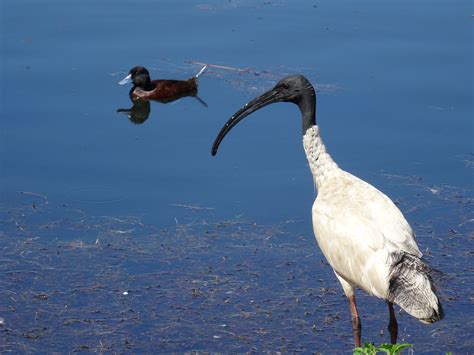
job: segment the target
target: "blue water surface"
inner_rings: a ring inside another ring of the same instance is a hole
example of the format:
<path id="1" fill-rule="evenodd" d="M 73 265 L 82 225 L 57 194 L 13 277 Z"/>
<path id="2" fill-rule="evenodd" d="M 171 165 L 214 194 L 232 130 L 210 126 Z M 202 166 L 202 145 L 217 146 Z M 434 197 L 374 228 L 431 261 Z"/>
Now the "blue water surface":
<path id="1" fill-rule="evenodd" d="M 0 202 L 5 210 L 17 205 L 20 191 L 44 195 L 52 208 L 68 207 L 90 216 L 139 217 L 142 223 L 168 229 L 199 218 L 213 221 L 245 219 L 260 226 L 291 222 L 289 235 L 304 235 L 318 260 L 324 260 L 313 241 L 310 213 L 315 191 L 301 144 L 301 122 L 297 106 L 286 104 L 271 105 L 244 121 L 227 136 L 215 158 L 210 153 L 212 142 L 225 121 L 241 106 L 289 73 L 303 73 L 318 89 L 317 120 L 328 149 L 341 167 L 368 181 L 399 202 L 413 226 L 439 218 L 434 232 L 442 235 L 467 220 L 465 241 L 472 252 L 472 202 L 456 213 L 452 204 L 439 205 L 436 210 L 409 212 L 418 201 L 412 183 L 402 184 L 395 177 L 422 179 L 424 191 L 447 191 L 473 197 L 473 109 L 472 4 L 467 1 L 323 1 L 198 0 L 179 2 L 168 0 L 111 1 L 7 0 L 1 3 L 2 59 L 0 138 Z M 200 63 L 214 64 L 199 78 L 199 95 L 208 105 L 207 109 L 191 96 L 168 104 L 152 103 L 150 117 L 142 124 L 134 124 L 116 109 L 131 107 L 127 88 L 116 85 L 135 64 L 147 67 L 153 78 L 187 79 L 201 69 Z M 446 240 L 419 237 L 420 246 L 440 251 Z M 78 238 L 63 232 L 50 238 L 63 241 Z M 465 343 L 450 344 L 446 351 L 467 350 Z M 199 349 L 226 351 L 213 343 Z M 448 260 L 436 259 L 432 262 L 442 270 Z M 230 348 L 246 352 L 252 348 Z M 340 326 L 350 331 L 349 322 Z M 462 314 L 464 307 L 453 313 Z"/>

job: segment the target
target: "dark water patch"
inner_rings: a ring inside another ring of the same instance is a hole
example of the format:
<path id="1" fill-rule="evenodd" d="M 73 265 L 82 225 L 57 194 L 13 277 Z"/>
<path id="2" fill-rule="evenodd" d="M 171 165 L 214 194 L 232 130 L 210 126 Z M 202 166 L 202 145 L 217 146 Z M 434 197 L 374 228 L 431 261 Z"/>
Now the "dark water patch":
<path id="1" fill-rule="evenodd" d="M 79 223 L 93 226 L 84 231 L 85 238 L 69 242 L 45 242 L 32 231 L 30 237 L 10 238 L 14 228 L 2 236 L 2 277 L 4 306 L 2 312 L 5 323 L 1 330 L 6 341 L 2 350 L 22 349 L 36 351 L 46 348 L 60 351 L 83 350 L 124 350 L 144 351 L 223 350 L 246 351 L 252 349 L 268 349 L 297 350 L 304 346 L 287 334 L 287 330 L 304 329 L 308 336 L 316 321 L 313 310 L 314 302 L 323 301 L 329 303 L 320 305 L 329 314 L 335 295 L 317 287 L 306 287 L 305 284 L 322 284 L 322 280 L 303 281 L 314 278 L 307 267 L 295 272 L 296 260 L 307 260 L 307 249 L 301 246 L 307 242 L 303 237 L 288 241 L 280 226 L 259 227 L 241 220 L 211 224 L 204 222 L 179 226 L 170 230 L 158 230 L 131 220 L 101 217 L 84 220 Z M 67 233 L 68 224 L 46 231 L 55 234 Z M 272 290 L 281 295 L 275 299 Z M 272 325 L 276 322 L 281 326 L 276 328 Z M 297 311 L 298 317 L 290 316 Z"/>

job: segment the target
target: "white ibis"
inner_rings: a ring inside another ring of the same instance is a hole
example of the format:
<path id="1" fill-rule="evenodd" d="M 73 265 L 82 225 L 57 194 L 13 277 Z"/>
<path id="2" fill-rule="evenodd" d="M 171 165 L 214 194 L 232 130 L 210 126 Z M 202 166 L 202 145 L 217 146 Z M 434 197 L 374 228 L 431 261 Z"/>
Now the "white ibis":
<path id="1" fill-rule="evenodd" d="M 219 146 L 226 134 L 241 120 L 258 109 L 276 102 L 290 102 L 298 105 L 302 115 L 303 145 L 317 191 L 317 196 L 312 208 L 313 229 L 318 245 L 334 271 L 349 302 L 355 346 L 361 346 L 361 324 L 355 300 L 355 288 L 360 288 L 369 294 L 388 301 L 390 321 L 388 326 L 392 344 L 397 342 L 398 327 L 393 307 L 393 302 L 423 323 L 433 323 L 443 318 L 443 311 L 430 275 L 431 268 L 421 259 L 422 255 L 416 243 L 413 231 L 401 212 L 387 196 L 368 183 L 339 168 L 327 152 L 316 123 L 316 96 L 314 88 L 304 76 L 292 75 L 284 78 L 272 89 L 248 103 L 231 117 L 218 134 L 212 148 L 212 155 L 216 154 Z"/>

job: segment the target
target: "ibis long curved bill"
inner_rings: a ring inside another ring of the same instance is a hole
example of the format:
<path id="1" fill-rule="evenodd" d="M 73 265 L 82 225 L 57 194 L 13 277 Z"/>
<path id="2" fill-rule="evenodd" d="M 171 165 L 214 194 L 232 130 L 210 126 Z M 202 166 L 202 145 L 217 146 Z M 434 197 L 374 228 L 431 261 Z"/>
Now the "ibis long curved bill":
<path id="1" fill-rule="evenodd" d="M 303 134 L 306 128 L 308 128 L 315 124 L 314 112 L 315 96 L 314 89 L 306 78 L 301 75 L 292 75 L 284 78 L 274 86 L 275 87 L 249 102 L 234 114 L 225 124 L 220 131 L 215 140 L 212 147 L 212 155 L 215 156 L 220 144 L 229 131 L 248 115 L 270 104 L 278 102 L 292 102 L 298 105 L 302 111 L 303 115 Z M 305 115 L 306 108 L 308 110 Z"/>
<path id="2" fill-rule="evenodd" d="M 229 131 L 235 126 L 242 120 L 249 115 L 254 112 L 268 105 L 276 102 L 281 101 L 281 92 L 275 88 L 256 98 L 248 103 L 234 114 L 225 124 L 220 131 L 213 144 L 212 149 L 212 155 L 215 156 L 220 144 Z"/>

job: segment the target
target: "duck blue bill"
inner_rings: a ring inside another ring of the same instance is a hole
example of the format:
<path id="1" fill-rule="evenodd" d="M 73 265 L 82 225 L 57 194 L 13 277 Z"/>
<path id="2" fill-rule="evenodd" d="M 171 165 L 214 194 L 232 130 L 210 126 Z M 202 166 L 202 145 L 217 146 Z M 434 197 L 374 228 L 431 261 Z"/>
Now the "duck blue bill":
<path id="1" fill-rule="evenodd" d="M 129 83 L 132 82 L 131 78 L 131 74 L 128 75 L 120 81 L 117 83 L 120 85 L 124 85 Z"/>

